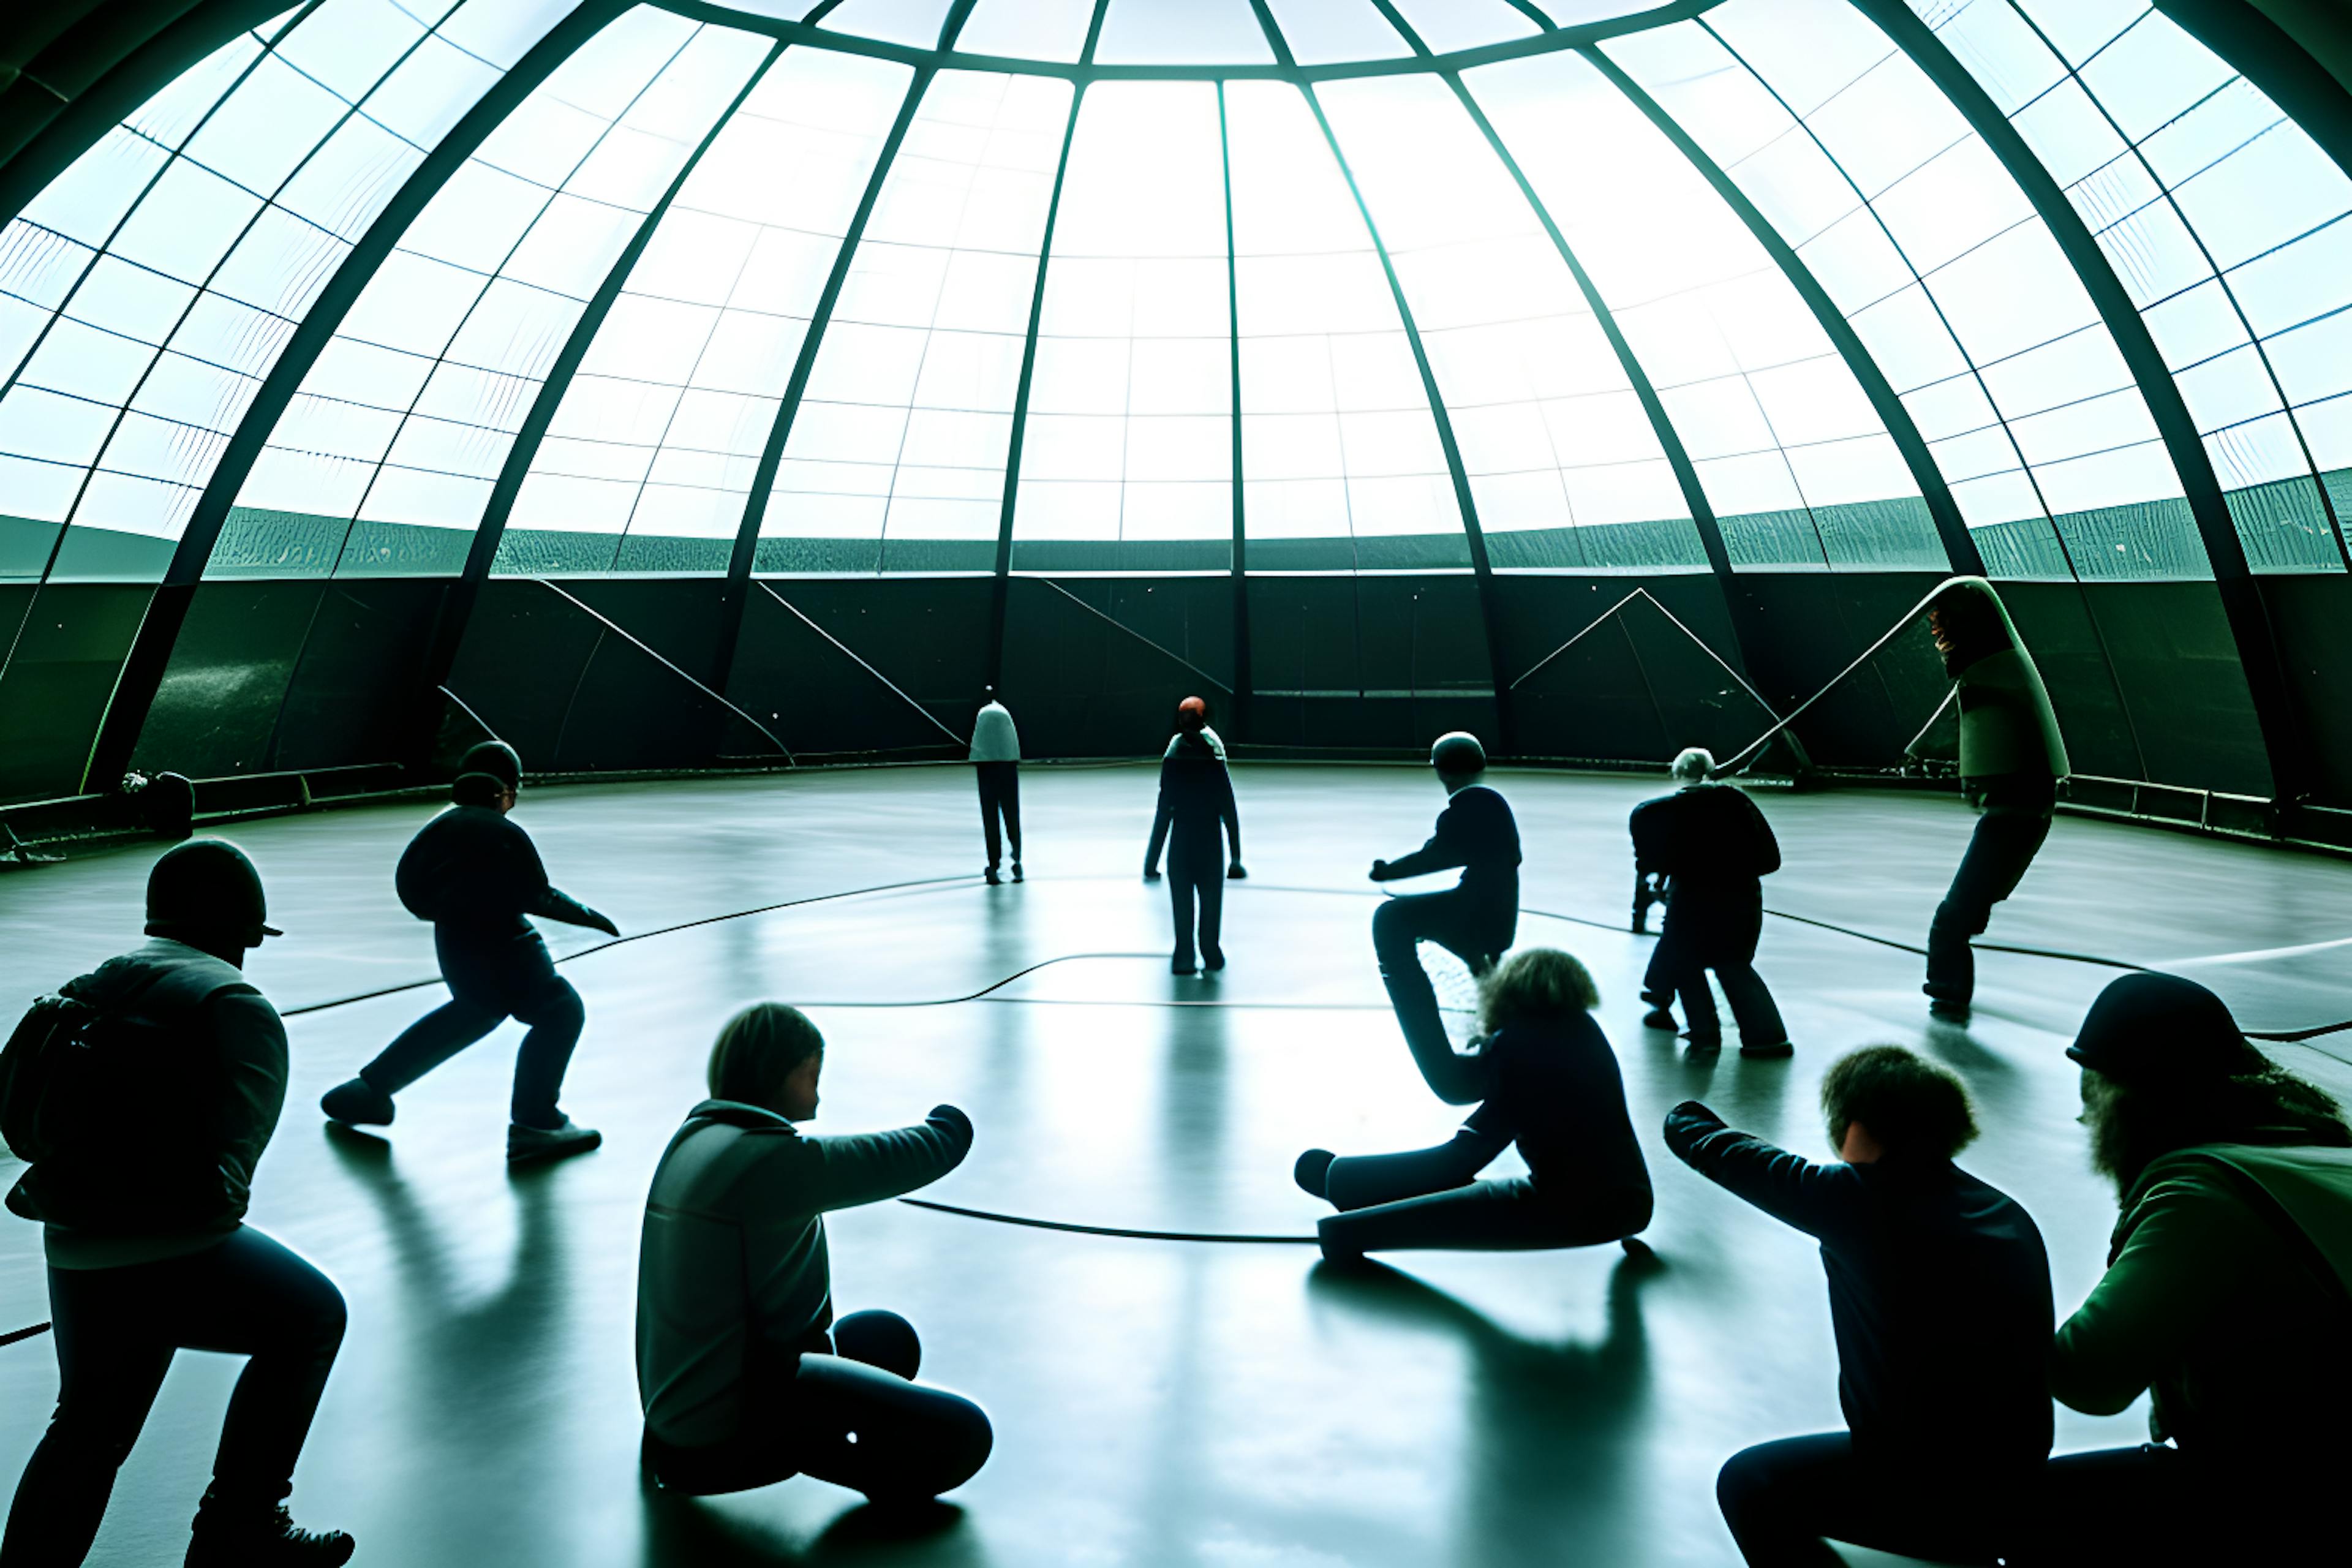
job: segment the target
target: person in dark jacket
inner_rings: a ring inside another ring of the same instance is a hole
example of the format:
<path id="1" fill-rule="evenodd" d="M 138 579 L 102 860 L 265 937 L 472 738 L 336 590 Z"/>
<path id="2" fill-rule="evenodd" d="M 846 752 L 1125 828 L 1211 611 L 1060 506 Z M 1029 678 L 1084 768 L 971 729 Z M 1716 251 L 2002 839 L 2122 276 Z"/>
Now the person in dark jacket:
<path id="1" fill-rule="evenodd" d="M 1769 825 L 1748 795 L 1733 785 L 1708 783 L 1715 759 L 1704 749 L 1691 748 L 1676 756 L 1671 771 L 1679 786 L 1675 794 L 1642 804 L 1630 818 L 1638 873 L 1670 878 L 1674 889 L 1653 963 L 1671 978 L 1682 999 L 1692 1051 L 1716 1051 L 1722 1046 L 1720 1023 L 1706 976 L 1711 969 L 1720 982 L 1740 1032 L 1743 1057 L 1787 1057 L 1792 1048 L 1771 994 L 1753 965 L 1762 923 L 1760 878 L 1780 868 L 1780 852 Z"/>
<path id="2" fill-rule="evenodd" d="M 2340 1417 L 2352 1405 L 2352 1132 L 2332 1096 L 2273 1063 L 2245 1038 L 2220 997 L 2185 978 L 2145 972 L 2116 979 L 2096 999 L 2068 1053 L 2079 1066 L 2094 1165 L 2115 1182 L 2121 1207 L 2103 1278 L 2050 1342 L 2048 1384 L 2059 1402 L 2093 1415 L 2116 1415 L 2149 1394 L 2151 1444 L 2060 1457 L 2047 1466 L 2042 1520 L 2020 1563 L 2314 1563 L 2342 1560 L 2347 1547 L 2340 1510 L 2327 1504 L 2352 1468 L 2352 1439 Z"/>
<path id="3" fill-rule="evenodd" d="M 245 1356 L 185 1559 L 192 1568 L 326 1568 L 352 1557 L 352 1537 L 295 1529 L 282 1503 L 345 1331 L 345 1303 L 331 1280 L 290 1250 L 243 1223 L 254 1173 L 281 1111 L 288 1075 L 288 1040 L 278 1012 L 241 972 L 247 952 L 270 935 L 263 884 L 244 854 L 225 840 L 193 839 L 164 854 L 150 873 L 146 904 L 147 943 L 69 983 L 62 993 L 100 1010 L 101 1049 L 137 1049 L 144 1062 L 170 1067 L 148 1078 L 140 1101 L 110 1108 L 114 1130 L 87 1161 L 68 1151 L 35 1164 L 9 1198 L 9 1208 L 42 1220 L 59 1385 L 58 1407 L 18 1485 L 0 1547 L 5 1568 L 71 1568 L 88 1555 L 115 1483 L 178 1349 Z"/>
<path id="4" fill-rule="evenodd" d="M 1431 763 L 1449 798 L 1433 836 L 1419 850 L 1395 860 L 1375 860 L 1370 879 L 1385 883 L 1460 867 L 1463 874 L 1454 888 L 1435 892 L 1389 898 L 1375 911 L 1372 934 L 1375 954 L 1406 1043 L 1433 1088 L 1453 1053 L 1432 984 L 1417 953 L 1420 941 L 1432 941 L 1462 959 L 1473 974 L 1483 977 L 1508 949 L 1516 934 L 1520 847 L 1515 819 L 1503 795 L 1483 783 L 1486 756 L 1475 737 L 1457 731 L 1440 737 L 1432 749 Z"/>
<path id="5" fill-rule="evenodd" d="M 1213 973 L 1225 967 L 1221 944 L 1223 879 L 1244 878 L 1235 800 L 1227 765 L 1203 736 L 1207 707 L 1199 698 L 1186 698 L 1179 708 L 1179 730 L 1160 764 L 1158 805 L 1144 868 L 1145 880 L 1158 880 L 1163 845 L 1167 850 L 1175 943 L 1171 967 L 1173 973 L 1187 976 L 1202 967 Z M 1230 839 L 1232 853 L 1230 868 L 1224 858 L 1224 841 Z"/>
<path id="6" fill-rule="evenodd" d="M 506 743 L 488 741 L 467 751 L 453 789 L 453 806 L 430 821 L 404 850 L 394 881 L 409 912 L 435 924 L 436 952 L 452 1000 L 416 1021 L 352 1079 L 327 1092 L 320 1104 L 328 1118 L 349 1126 L 386 1125 L 394 1120 L 394 1095 L 488 1035 L 511 1016 L 530 1026 L 516 1061 L 507 1158 L 518 1164 L 586 1152 L 602 1142 L 598 1131 L 572 1123 L 557 1105 L 563 1078 L 584 1023 L 584 1007 L 575 989 L 557 973 L 543 940 L 526 917 L 534 915 L 619 935 L 614 921 L 551 886 L 530 835 L 509 818 L 520 788 L 520 760 Z"/>
<path id="7" fill-rule="evenodd" d="M 1928 936 L 1925 991 L 1935 1016 L 1963 1023 L 1969 1016 L 1975 980 L 1971 939 L 1987 930 L 1994 905 L 2011 896 L 2049 834 L 2058 785 L 2070 768 L 2056 717 L 2037 668 L 1992 586 L 1981 578 L 1963 577 L 1948 582 L 1930 603 L 1927 624 L 1947 673 L 1956 683 L 1958 709 L 1958 767 L 1965 794 L 1981 815 L 1946 897 L 1935 911 Z"/>
<path id="8" fill-rule="evenodd" d="M 919 1125 L 866 1135 L 805 1137 L 793 1124 L 815 1116 L 825 1042 L 798 1009 L 766 1002 L 740 1014 L 722 1029 L 708 1067 L 710 1098 L 696 1107 L 660 1158 L 646 1206 L 637 1293 L 636 1367 L 646 1426 L 641 1454 L 647 1471 L 664 1489 L 696 1495 L 748 1489 L 805 1473 L 887 1501 L 929 1499 L 967 1481 L 988 1458 L 993 1436 L 986 1414 L 969 1399 L 913 1382 L 920 1363 L 919 1339 L 903 1317 L 875 1310 L 835 1319 L 824 1213 L 896 1197 L 932 1183 L 961 1163 L 972 1142 L 972 1125 L 958 1108 L 941 1104 Z"/>
<path id="9" fill-rule="evenodd" d="M 1371 1251 L 1409 1248 L 1539 1249 L 1623 1242 L 1629 1252 L 1647 1250 L 1631 1239 L 1650 1223 L 1654 1197 L 1613 1054 L 1591 1013 L 1599 1000 L 1590 974 L 1575 957 L 1540 947 L 1517 953 L 1490 973 L 1482 986 L 1482 1041 L 1472 1054 L 1449 1053 L 1432 1086 L 1447 1103 L 1479 1106 L 1449 1142 L 1412 1152 L 1339 1157 L 1320 1148 L 1302 1153 L 1293 1173 L 1300 1187 L 1342 1211 L 1318 1223 L 1324 1257 L 1344 1262 Z M 1527 1177 L 1478 1181 L 1478 1173 L 1515 1142 L 1529 1169 Z"/>
<path id="10" fill-rule="evenodd" d="M 1955 1077 L 1896 1046 L 1877 1046 L 1851 1053 L 1832 1066 L 1821 1090 L 1831 1141 L 1843 1163 L 1822 1165 L 1728 1128 L 1704 1105 L 1687 1100 L 1668 1114 L 1664 1137 L 1676 1156 L 1738 1197 L 1819 1240 L 1828 1284 L 1847 1431 L 1768 1442 L 1735 1454 L 1718 1475 L 1718 1503 L 1749 1565 L 1838 1564 L 1822 1537 L 1937 1561 L 1990 1561 L 2013 1535 L 2053 1433 L 2042 1363 L 2053 1311 L 2045 1246 L 2023 1207 L 1952 1163 L 1977 1131 L 1965 1090 Z"/>

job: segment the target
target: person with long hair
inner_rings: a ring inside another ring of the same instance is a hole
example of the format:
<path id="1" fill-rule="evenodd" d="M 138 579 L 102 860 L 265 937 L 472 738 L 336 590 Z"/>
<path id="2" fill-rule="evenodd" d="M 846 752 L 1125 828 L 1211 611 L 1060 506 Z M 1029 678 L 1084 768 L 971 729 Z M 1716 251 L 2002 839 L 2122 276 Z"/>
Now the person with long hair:
<path id="1" fill-rule="evenodd" d="M 816 1115 L 825 1043 L 814 1025 L 798 1009 L 769 1001 L 741 1011 L 720 1030 L 707 1069 L 709 1098 L 695 1107 L 659 1160 L 645 1210 L 637 1296 L 636 1363 L 645 1426 L 642 1463 L 660 1488 L 690 1496 L 745 1490 L 805 1473 L 887 1501 L 925 1500 L 965 1482 L 984 1464 L 993 1440 L 988 1416 L 968 1398 L 913 1382 L 920 1366 L 920 1341 L 905 1318 L 877 1310 L 835 1318 L 824 1214 L 898 1196 L 934 1182 L 961 1163 L 973 1139 L 971 1121 L 953 1105 L 936 1106 L 922 1123 L 892 1131 L 848 1136 L 805 1137 L 795 1125 Z"/>
<path id="2" fill-rule="evenodd" d="M 1650 1180 L 1627 1110 L 1621 1073 L 1610 1045 L 1591 1015 L 1598 994 L 1585 966 L 1565 952 L 1538 948 L 1517 952 L 1485 977 L 1481 988 L 1482 1036 L 1475 1050 L 1423 1065 L 1441 1100 L 1478 1107 L 1448 1142 L 1415 1152 L 1341 1157 L 1317 1148 L 1301 1154 L 1293 1173 L 1300 1187 L 1340 1211 L 1318 1222 L 1324 1257 L 1344 1263 L 1373 1251 L 1418 1248 L 1505 1250 L 1558 1248 L 1623 1242 L 1629 1253 L 1647 1250 L 1632 1238 L 1647 1226 L 1654 1208 Z M 1526 1177 L 1478 1180 L 1479 1173 L 1514 1142 L 1529 1169 Z"/>
<path id="3" fill-rule="evenodd" d="M 2141 973 L 2115 980 L 2094 1003 L 2068 1054 L 2078 1065 L 2093 1166 L 2116 1184 L 2120 1209 L 2103 1278 L 2052 1341 L 2048 1384 L 2058 1401 L 2091 1415 L 2116 1415 L 2150 1394 L 2149 1445 L 2060 1457 L 2047 1466 L 2044 1521 L 2023 1562 L 2340 1561 L 2347 1537 L 2326 1504 L 2352 1467 L 2352 1442 L 2341 1417 L 2352 1405 L 2352 1130 L 2332 1096 L 2264 1057 L 2211 991 L 2179 976 Z"/>
<path id="4" fill-rule="evenodd" d="M 1771 1440 L 1736 1453 L 1718 1473 L 1717 1498 L 1727 1523 L 1750 1568 L 1834 1568 L 1824 1537 L 1941 1562 L 1990 1562 L 2016 1531 L 2053 1434 L 2042 1363 L 2054 1315 L 2046 1251 L 2036 1226 L 2021 1205 L 1953 1163 L 1978 1132 L 1970 1103 L 1958 1078 L 1898 1046 L 1868 1047 L 1841 1058 L 1824 1077 L 1820 1099 L 1837 1163 L 1821 1164 L 1728 1127 L 1703 1104 L 1686 1100 L 1668 1114 L 1665 1142 L 1684 1162 L 1738 1197 L 1819 1241 L 1827 1280 L 1846 1431 Z"/>

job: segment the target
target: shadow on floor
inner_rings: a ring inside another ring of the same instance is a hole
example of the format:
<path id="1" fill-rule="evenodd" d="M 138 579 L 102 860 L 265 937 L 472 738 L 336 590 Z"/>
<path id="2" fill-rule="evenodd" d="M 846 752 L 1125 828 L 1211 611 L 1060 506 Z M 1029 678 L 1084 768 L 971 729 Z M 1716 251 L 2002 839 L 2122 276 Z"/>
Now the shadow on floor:
<path id="1" fill-rule="evenodd" d="M 692 1564 L 696 1568 L 792 1568 L 795 1565 L 848 1563 L 885 1565 L 919 1562 L 926 1568 L 978 1568 L 988 1561 L 960 1505 L 942 1500 L 916 1505 L 858 1504 L 839 1514 L 813 1540 L 799 1545 L 763 1521 L 737 1515 L 727 1503 L 664 1494 L 647 1485 L 644 1492 L 646 1568 Z"/>

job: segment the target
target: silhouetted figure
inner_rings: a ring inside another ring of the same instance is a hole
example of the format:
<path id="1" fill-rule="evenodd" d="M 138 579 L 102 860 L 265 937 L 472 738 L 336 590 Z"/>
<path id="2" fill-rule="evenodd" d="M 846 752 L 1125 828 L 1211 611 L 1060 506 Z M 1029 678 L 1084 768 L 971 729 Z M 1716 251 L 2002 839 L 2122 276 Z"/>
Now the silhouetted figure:
<path id="1" fill-rule="evenodd" d="M 509 818 L 520 784 L 520 757 L 504 742 L 486 741 L 467 752 L 452 792 L 455 804 L 422 828 L 402 855 L 394 881 L 403 904 L 415 917 L 434 922 L 436 957 L 452 999 L 411 1026 L 352 1079 L 327 1092 L 320 1103 L 327 1117 L 348 1125 L 385 1125 L 394 1121 L 395 1094 L 513 1017 L 530 1026 L 519 1053 L 510 1101 L 508 1160 L 518 1164 L 587 1152 L 602 1142 L 598 1131 L 572 1123 L 558 1106 L 563 1076 L 584 1024 L 584 1007 L 576 990 L 557 973 L 543 939 L 526 917 L 534 915 L 619 935 L 614 921 L 551 886 L 531 838 Z"/>
<path id="2" fill-rule="evenodd" d="M 1185 729 L 1184 715 L 1185 703 L 1200 704 L 1201 723 L 1198 733 L 1221 761 L 1228 761 L 1225 744 L 1213 724 L 1213 709 L 1208 699 L 1195 696 L 1186 698 L 1179 705 L 1179 710 L 1169 744 L 1162 755 L 1174 752 L 1178 742 L 1189 731 Z"/>
<path id="3" fill-rule="evenodd" d="M 1381 883 L 1461 867 L 1463 873 L 1455 887 L 1443 891 L 1388 899 L 1376 911 L 1372 924 L 1375 954 L 1409 1049 L 1434 1088 L 1453 1054 L 1430 980 L 1418 957 L 1417 942 L 1431 940 L 1461 958 L 1475 976 L 1489 972 L 1515 938 L 1520 848 L 1515 818 L 1501 795 L 1482 783 L 1486 756 L 1475 737 L 1457 731 L 1443 736 L 1433 745 L 1431 763 L 1449 798 L 1433 834 L 1422 848 L 1395 861 L 1375 860 L 1370 877 Z"/>
<path id="4" fill-rule="evenodd" d="M 141 820 L 157 836 L 176 841 L 187 839 L 194 831 L 194 795 L 193 781 L 176 773 L 163 772 L 150 777 L 133 772 L 124 779 L 124 789 L 135 796 Z"/>
<path id="5" fill-rule="evenodd" d="M 646 1426 L 642 1453 L 646 1468 L 665 1489 L 695 1495 L 749 1489 L 803 1472 L 885 1500 L 926 1500 L 961 1484 L 980 1469 L 993 1444 L 987 1415 L 964 1397 L 913 1383 L 921 1353 L 915 1330 L 897 1314 L 868 1310 L 835 1321 L 824 1213 L 911 1193 L 951 1171 L 969 1152 L 973 1129 L 961 1110 L 941 1104 L 919 1126 L 856 1136 L 803 1137 L 793 1124 L 815 1116 L 824 1044 L 815 1026 L 795 1008 L 766 1002 L 741 1012 L 720 1033 L 708 1069 L 711 1098 L 695 1108 L 661 1158 L 646 1207 L 637 1297 L 636 1365 Z"/>
<path id="6" fill-rule="evenodd" d="M 969 756 L 975 772 L 987 857 L 986 880 L 997 886 L 1003 842 L 1009 840 L 1012 855 L 1012 875 L 1015 883 L 1024 880 L 1019 794 L 1019 743 L 1016 727 L 1009 711 L 997 699 L 993 686 L 983 689 L 984 701 L 975 719 Z"/>
<path id="7" fill-rule="evenodd" d="M 1207 705 L 1199 698 L 1188 698 L 1179 706 L 1179 730 L 1160 764 L 1158 804 L 1144 868 L 1146 881 L 1158 879 L 1163 845 L 1167 850 L 1171 900 L 1175 935 L 1171 973 L 1190 975 L 1196 971 L 1195 923 L 1197 908 L 1197 965 L 1213 973 L 1225 967 L 1221 941 L 1223 880 L 1244 879 L 1236 805 L 1227 764 L 1203 736 Z M 1227 867 L 1225 839 L 1230 838 L 1233 861 Z"/>
<path id="8" fill-rule="evenodd" d="M 264 890 L 252 864 L 232 844 L 198 838 L 169 850 L 153 867 L 146 891 L 146 943 L 67 984 L 62 994 L 98 1010 L 84 1033 L 101 1071 L 80 1090 L 104 1100 L 53 1112 L 74 1127 L 56 1152 L 38 1159 L 7 1198 L 11 1211 L 42 1222 L 60 1389 L 56 1411 L 19 1483 L 0 1549 L 4 1568 L 68 1568 L 85 1560 L 118 1475 L 177 1352 L 184 1348 L 246 1356 L 186 1555 L 191 1568 L 266 1568 L 342 1564 L 354 1550 L 351 1536 L 295 1530 L 282 1504 L 345 1330 L 345 1303 L 331 1280 L 290 1250 L 244 1224 L 254 1171 L 281 1112 L 289 1069 L 286 1032 L 277 1012 L 241 972 L 246 952 L 269 935 Z"/>
<path id="9" fill-rule="evenodd" d="M 1667 1145 L 1702 1175 L 1820 1242 L 1840 1363 L 1839 1392 L 1848 1431 L 1779 1440 L 1741 1450 L 1720 1471 L 1717 1492 L 1726 1521 L 1750 1565 L 1837 1564 L 1822 1537 L 1943 1562 L 1990 1560 L 2014 1535 L 2024 1500 L 2050 1448 L 2053 1424 L 2042 1366 L 2053 1312 L 2045 1247 L 2030 1215 L 2016 1202 L 1952 1163 L 1977 1131 L 1966 1093 L 1957 1078 L 1895 1046 L 1853 1051 L 1831 1067 L 1821 1099 L 1842 1163 L 1822 1165 L 1728 1128 L 1704 1105 L 1686 1100 L 1667 1115 Z"/>
<path id="10" fill-rule="evenodd" d="M 1556 1248 L 1625 1241 L 1628 1251 L 1646 1250 L 1629 1239 L 1648 1226 L 1654 1203 L 1651 1184 L 1627 1111 L 1622 1079 L 1612 1051 L 1591 1013 L 1599 998 L 1584 965 L 1564 952 L 1539 948 L 1518 952 L 1491 973 L 1482 987 L 1482 1039 L 1470 1054 L 1447 1053 L 1430 1082 L 1443 1100 L 1479 1106 L 1448 1143 L 1395 1154 L 1338 1157 L 1319 1148 L 1300 1156 L 1294 1175 L 1303 1189 L 1343 1211 L 1318 1223 L 1324 1256 L 1340 1262 L 1374 1251 L 1410 1248 L 1508 1250 Z M 1528 1167 L 1528 1177 L 1478 1181 L 1480 1173 L 1515 1142 Z"/>
<path id="11" fill-rule="evenodd" d="M 2069 764 L 2053 710 L 2037 668 L 1991 585 L 1979 577 L 1954 578 L 1938 592 L 1927 615 L 1946 672 L 1956 681 L 1958 708 L 1958 768 L 1966 795 L 1981 814 L 1967 851 L 1930 925 L 1925 985 L 1934 1015 L 1959 1022 L 1968 1018 L 1975 985 L 1971 938 L 1987 930 L 1993 906 L 2011 895 L 2048 835 L 2058 783 L 2067 776 Z"/>
<path id="12" fill-rule="evenodd" d="M 2121 1208 L 2103 1278 L 2051 1342 L 2049 1391 L 2073 1409 L 2116 1415 L 2149 1392 L 2151 1445 L 2057 1458 L 2047 1466 L 2044 1518 L 2019 1563 L 2316 1563 L 2343 1560 L 2347 1543 L 2337 1500 L 2352 1463 L 2352 1441 L 2340 1416 L 2352 1404 L 2352 1131 L 2329 1094 L 2274 1064 L 2243 1037 L 2225 1005 L 2206 988 L 2171 975 L 2137 973 L 2110 983 L 2091 1008 L 2068 1055 L 2082 1066 L 2082 1094 L 2095 1166 L 2116 1182 Z"/>
<path id="13" fill-rule="evenodd" d="M 1705 749 L 1681 752 L 1671 767 L 1677 792 L 1645 803 L 1633 811 L 1630 824 L 1639 872 L 1670 878 L 1675 888 L 1644 988 L 1667 976 L 1682 998 L 1692 1051 L 1719 1050 L 1722 1029 L 1706 975 L 1711 969 L 1719 980 L 1740 1032 L 1742 1055 L 1770 1058 L 1792 1054 L 1784 1025 L 1768 987 L 1753 967 L 1763 916 L 1759 879 L 1780 868 L 1780 851 L 1768 821 L 1746 794 L 1734 786 L 1706 782 L 1715 760 Z"/>

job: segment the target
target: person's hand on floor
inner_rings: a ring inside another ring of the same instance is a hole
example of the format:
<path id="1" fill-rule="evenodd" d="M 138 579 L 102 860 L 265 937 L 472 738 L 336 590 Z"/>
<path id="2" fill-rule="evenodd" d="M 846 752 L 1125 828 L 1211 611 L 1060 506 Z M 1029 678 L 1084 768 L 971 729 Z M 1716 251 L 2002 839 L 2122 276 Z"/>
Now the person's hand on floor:
<path id="1" fill-rule="evenodd" d="M 1157 867 L 1147 865 L 1143 869 L 1142 879 L 1147 883 L 1159 882 L 1161 879 L 1161 872 Z"/>
<path id="2" fill-rule="evenodd" d="M 1370 879 L 1379 883 L 1390 879 L 1389 864 L 1385 859 L 1377 859 L 1373 862 L 1370 874 Z"/>
<path id="3" fill-rule="evenodd" d="M 1230 865 L 1226 875 L 1229 879 L 1246 879 L 1247 874 L 1245 868 L 1240 861 L 1236 860 Z"/>

